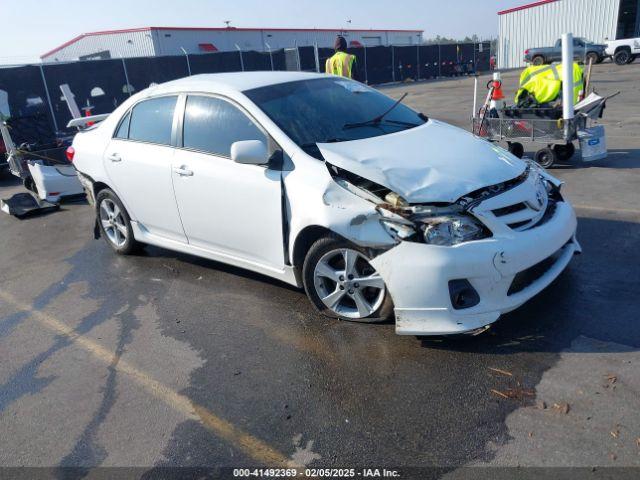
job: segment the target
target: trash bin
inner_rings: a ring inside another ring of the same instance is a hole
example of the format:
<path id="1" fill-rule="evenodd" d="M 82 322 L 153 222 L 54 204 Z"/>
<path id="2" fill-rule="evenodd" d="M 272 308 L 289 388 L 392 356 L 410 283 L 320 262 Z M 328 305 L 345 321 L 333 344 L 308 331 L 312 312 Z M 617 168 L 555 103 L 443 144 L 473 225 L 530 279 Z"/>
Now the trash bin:
<path id="1" fill-rule="evenodd" d="M 605 133 L 605 129 L 602 125 L 580 130 L 577 132 L 583 161 L 588 162 L 603 159 L 607 157 L 607 151 Z"/>

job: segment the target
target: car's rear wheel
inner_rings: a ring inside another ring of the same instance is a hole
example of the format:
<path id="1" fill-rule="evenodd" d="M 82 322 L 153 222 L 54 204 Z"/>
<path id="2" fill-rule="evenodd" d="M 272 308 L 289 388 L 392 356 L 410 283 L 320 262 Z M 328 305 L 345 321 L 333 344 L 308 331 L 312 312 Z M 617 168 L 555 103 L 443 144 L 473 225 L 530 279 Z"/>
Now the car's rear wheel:
<path id="1" fill-rule="evenodd" d="M 129 216 L 121 201 L 113 191 L 109 189 L 104 189 L 99 192 L 96 199 L 98 222 L 101 233 L 111 247 L 116 253 L 125 255 L 133 253 L 139 245 L 135 240 Z"/>
<path id="2" fill-rule="evenodd" d="M 311 247 L 305 259 L 303 267 L 303 281 L 307 295 L 320 312 L 328 316 L 345 320 L 370 323 L 383 321 L 389 318 L 393 311 L 393 304 L 383 279 L 372 266 L 364 250 L 336 236 L 326 236 L 316 241 Z"/>
<path id="3" fill-rule="evenodd" d="M 539 55 L 534 57 L 533 56 L 532 63 L 533 65 L 538 66 L 543 65 L 545 62 L 544 57 Z"/>

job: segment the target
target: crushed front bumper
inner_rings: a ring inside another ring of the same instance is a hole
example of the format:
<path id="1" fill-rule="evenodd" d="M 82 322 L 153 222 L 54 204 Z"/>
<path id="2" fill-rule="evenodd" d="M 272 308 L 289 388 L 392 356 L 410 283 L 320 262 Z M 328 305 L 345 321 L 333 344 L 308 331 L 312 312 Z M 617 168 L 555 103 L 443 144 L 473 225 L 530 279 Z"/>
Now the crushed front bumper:
<path id="1" fill-rule="evenodd" d="M 373 259 L 371 263 L 384 279 L 395 305 L 396 328 L 397 334 L 418 335 L 440 335 L 470 332 L 496 321 L 500 315 L 518 307 L 547 287 L 565 268 L 575 253 L 580 252 L 580 247 L 576 239 L 577 220 L 570 203 L 558 201 L 553 217 L 543 224 L 531 229 L 506 236 L 499 236 L 449 247 L 444 247 L 411 242 L 404 242 Z M 480 301 L 472 308 L 454 309 L 449 289 L 449 281 L 465 278 L 479 295 Z M 534 277 L 522 281 L 530 272 Z M 518 288 L 512 288 L 515 279 Z"/>

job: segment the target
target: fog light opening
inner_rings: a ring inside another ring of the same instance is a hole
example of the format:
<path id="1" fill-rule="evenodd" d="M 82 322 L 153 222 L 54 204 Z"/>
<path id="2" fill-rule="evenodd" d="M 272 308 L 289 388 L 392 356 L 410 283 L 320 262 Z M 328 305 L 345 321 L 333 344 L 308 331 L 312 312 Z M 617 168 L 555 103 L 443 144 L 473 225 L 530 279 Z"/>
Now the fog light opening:
<path id="1" fill-rule="evenodd" d="M 463 309 L 470 308 L 476 305 L 480 302 L 480 298 L 477 292 L 469 282 L 468 280 L 463 279 L 450 280 L 448 284 L 451 303 L 454 309 L 458 310 Z"/>

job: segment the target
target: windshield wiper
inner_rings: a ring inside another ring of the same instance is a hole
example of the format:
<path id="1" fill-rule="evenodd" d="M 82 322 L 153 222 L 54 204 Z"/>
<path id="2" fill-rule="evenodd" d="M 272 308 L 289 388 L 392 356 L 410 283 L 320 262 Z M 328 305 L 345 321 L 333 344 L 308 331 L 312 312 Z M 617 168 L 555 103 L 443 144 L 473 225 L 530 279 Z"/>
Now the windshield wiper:
<path id="1" fill-rule="evenodd" d="M 353 123 L 347 123 L 343 125 L 343 129 L 354 128 L 364 126 L 374 126 L 380 124 L 386 115 L 387 115 L 399 105 L 409 93 L 405 92 L 391 107 L 381 114 L 372 119 L 366 121 Z M 412 124 L 409 122 L 404 122 L 392 120 L 388 121 L 392 123 L 403 124 L 409 126 L 417 126 L 417 124 Z"/>

